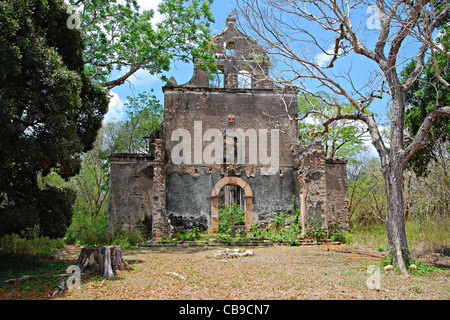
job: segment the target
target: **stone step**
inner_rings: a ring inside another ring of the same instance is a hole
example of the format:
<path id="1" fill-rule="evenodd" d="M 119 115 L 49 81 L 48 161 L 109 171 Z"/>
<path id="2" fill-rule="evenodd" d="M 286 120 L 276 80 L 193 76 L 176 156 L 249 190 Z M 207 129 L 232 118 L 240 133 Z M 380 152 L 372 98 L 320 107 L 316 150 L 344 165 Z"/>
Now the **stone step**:
<path id="1" fill-rule="evenodd" d="M 213 241 L 208 240 L 190 241 L 155 241 L 151 240 L 141 244 L 140 247 L 204 247 L 227 246 L 261 246 L 284 245 L 293 245 L 292 241 L 288 240 L 284 240 L 280 241 L 272 240 L 265 238 L 247 238 L 243 239 L 234 239 L 230 242 L 222 242 L 218 239 L 213 239 Z M 322 245 L 326 244 L 333 245 L 340 245 L 340 242 L 328 239 L 317 241 L 310 239 L 305 239 L 301 240 L 297 240 L 296 243 L 298 245 Z"/>

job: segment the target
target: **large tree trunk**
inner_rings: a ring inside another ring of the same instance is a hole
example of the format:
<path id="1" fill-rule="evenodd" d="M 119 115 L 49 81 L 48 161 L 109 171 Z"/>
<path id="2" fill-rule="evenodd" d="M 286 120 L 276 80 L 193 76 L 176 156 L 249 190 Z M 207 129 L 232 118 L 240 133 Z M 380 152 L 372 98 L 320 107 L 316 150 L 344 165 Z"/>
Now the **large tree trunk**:
<path id="1" fill-rule="evenodd" d="M 395 56 L 390 56 L 393 60 L 385 66 L 384 72 L 390 89 L 390 95 L 392 99 L 390 135 L 390 148 L 383 151 L 381 159 L 381 167 L 385 181 L 386 194 L 387 200 L 387 212 L 386 221 L 388 240 L 391 255 L 394 261 L 406 276 L 408 273 L 406 267 L 410 262 L 411 256 L 407 243 L 404 218 L 405 214 L 402 183 L 403 183 L 404 157 L 404 121 L 406 98 L 406 94 L 399 80 L 396 70 L 392 66 Z"/>
<path id="2" fill-rule="evenodd" d="M 385 181 L 387 201 L 387 212 L 386 221 L 388 240 L 391 254 L 395 263 L 397 263 L 401 271 L 405 274 L 407 274 L 406 264 L 407 266 L 412 258 L 408 247 L 405 228 L 404 209 L 404 205 L 402 189 L 403 168 L 401 163 L 396 163 L 392 161 L 382 169 Z"/>
<path id="3" fill-rule="evenodd" d="M 130 268 L 127 263 L 122 257 L 122 253 L 119 246 L 106 246 L 102 247 L 93 247 L 83 248 L 81 252 L 79 257 L 76 262 L 76 265 L 80 267 L 80 271 L 83 272 L 87 269 L 94 266 L 96 267 L 97 271 L 101 276 L 106 278 L 110 278 L 114 277 L 114 272 L 118 270 L 124 270 Z"/>

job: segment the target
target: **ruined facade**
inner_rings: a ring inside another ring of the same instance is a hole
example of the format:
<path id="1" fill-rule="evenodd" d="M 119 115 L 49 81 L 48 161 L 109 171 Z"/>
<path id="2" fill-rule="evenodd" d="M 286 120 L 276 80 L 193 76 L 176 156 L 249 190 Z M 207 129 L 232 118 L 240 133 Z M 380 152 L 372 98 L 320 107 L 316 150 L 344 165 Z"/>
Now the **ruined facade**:
<path id="1" fill-rule="evenodd" d="M 224 31 L 212 37 L 216 47 L 215 56 L 219 71 L 211 78 L 199 68 L 195 67 L 193 76 L 188 83 L 179 86 L 172 77 L 164 88 L 164 119 L 159 136 L 155 135 L 148 154 L 111 154 L 111 172 L 108 222 L 111 228 L 119 226 L 131 229 L 144 224 L 151 231 L 154 239 L 173 232 L 174 227 L 189 229 L 197 226 L 205 230 L 217 231 L 219 208 L 224 204 L 237 203 L 244 209 L 246 226 L 272 221 L 279 213 L 292 214 L 292 196 L 296 196 L 304 225 L 311 220 L 322 220 L 325 229 L 333 222 L 345 229 L 349 228 L 346 176 L 346 161 L 342 159 L 326 159 L 321 144 L 302 146 L 297 137 L 297 91 L 289 87 L 283 89 L 266 80 L 269 70 L 269 64 L 264 51 L 255 41 L 238 31 L 233 17 L 228 17 Z"/>

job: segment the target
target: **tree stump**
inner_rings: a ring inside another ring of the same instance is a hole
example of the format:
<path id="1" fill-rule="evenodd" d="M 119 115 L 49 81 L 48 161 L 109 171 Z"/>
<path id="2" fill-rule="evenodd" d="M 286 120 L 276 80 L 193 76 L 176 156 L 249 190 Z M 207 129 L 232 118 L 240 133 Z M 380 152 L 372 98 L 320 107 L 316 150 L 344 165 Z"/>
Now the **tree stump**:
<path id="1" fill-rule="evenodd" d="M 105 246 L 101 247 L 88 247 L 82 249 L 79 257 L 76 262 L 76 265 L 80 267 L 80 272 L 83 272 L 87 269 L 94 266 L 96 267 L 98 274 L 105 278 L 110 278 L 114 277 L 114 273 L 118 270 L 122 271 L 123 270 L 131 268 L 123 258 L 122 253 L 119 246 Z"/>

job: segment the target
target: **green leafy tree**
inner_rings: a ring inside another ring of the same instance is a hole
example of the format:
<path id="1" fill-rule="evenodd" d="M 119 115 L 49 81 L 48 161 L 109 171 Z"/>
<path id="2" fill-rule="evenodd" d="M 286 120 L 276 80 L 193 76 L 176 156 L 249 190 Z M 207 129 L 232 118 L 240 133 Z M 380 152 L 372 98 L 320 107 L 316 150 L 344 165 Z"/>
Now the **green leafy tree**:
<path id="1" fill-rule="evenodd" d="M 450 60 L 446 54 L 438 51 L 434 53 L 435 60 L 430 57 L 422 73 L 411 89 L 407 94 L 407 100 L 408 108 L 405 113 L 405 121 L 406 127 L 412 137 L 417 134 L 421 124 L 429 113 L 438 106 L 446 106 L 450 105 L 450 94 L 445 82 L 450 83 Z M 450 140 L 450 121 L 446 118 L 439 118 L 431 125 L 430 129 L 423 142 L 423 146 L 419 148 L 408 163 L 407 168 L 413 170 L 418 176 L 423 176 L 429 173 L 428 166 L 430 162 L 436 162 L 438 154 L 442 145 L 447 145 L 450 152 L 448 144 Z M 436 43 L 443 51 L 450 52 L 450 30 L 449 21 L 447 18 L 447 24 L 443 26 L 440 34 L 436 39 Z M 404 69 L 402 74 L 406 78 L 414 69 L 417 61 L 413 61 Z M 435 66 L 438 66 L 440 80 Z"/>
<path id="2" fill-rule="evenodd" d="M 75 204 L 77 211 L 88 213 L 92 220 L 102 212 L 107 212 L 109 173 L 107 169 L 106 161 L 102 156 L 103 153 L 102 146 L 104 139 L 103 129 L 101 129 L 93 149 L 84 154 L 81 169 L 78 175 L 74 176 L 71 180 L 72 188 L 77 191 L 77 200 Z"/>
<path id="3" fill-rule="evenodd" d="M 196 0 L 165 0 L 161 2 L 158 10 L 164 19 L 158 23 L 152 23 L 152 19 L 156 13 L 152 10 L 141 10 L 136 0 L 83 0 L 70 0 L 69 2 L 77 12 L 74 16 L 79 15 L 79 28 L 83 30 L 87 45 L 84 56 L 85 68 L 90 77 L 106 88 L 110 89 L 123 84 L 126 80 L 140 69 L 147 70 L 152 74 L 161 76 L 166 80 L 162 73 L 169 70 L 172 61 L 177 60 L 188 62 L 194 61 L 205 70 L 216 71 L 215 59 L 209 54 L 213 50 L 209 32 L 210 23 L 214 21 L 210 7 L 213 0 L 200 1 Z"/>
<path id="4" fill-rule="evenodd" d="M 105 150 L 107 154 L 114 153 L 143 153 L 148 152 L 147 138 L 161 126 L 163 114 L 163 108 L 156 96 L 150 93 L 144 91 L 135 97 L 128 96 L 125 105 L 125 119 L 118 121 L 113 121 L 106 124 L 105 133 L 108 137 L 106 138 L 110 142 Z"/>
<path id="5" fill-rule="evenodd" d="M 61 207 L 74 201 L 68 190 L 51 188 L 40 190 L 37 180 L 38 173 L 44 176 L 53 171 L 66 178 L 79 172 L 81 161 L 81 154 L 91 149 L 108 106 L 107 92 L 99 85 L 91 81 L 84 71 L 83 51 L 85 47 L 81 32 L 75 29 L 71 30 L 67 28 L 68 15 L 63 1 L 55 0 L 33 1 L 0 1 L 0 23 L 2 31 L 0 35 L 0 150 L 0 214 L 2 233 L 16 232 L 22 228 L 57 220 L 57 216 L 68 210 L 67 216 L 71 211 L 70 206 L 61 211 Z M 54 233 L 40 226 L 44 233 L 54 236 L 63 234 L 62 230 Z"/>
<path id="6" fill-rule="evenodd" d="M 298 113 L 303 116 L 303 120 L 299 122 L 299 140 L 303 143 L 308 144 L 316 141 L 320 141 L 324 144 L 325 155 L 329 157 L 338 156 L 343 156 L 348 158 L 352 158 L 358 153 L 367 149 L 364 140 L 367 136 L 368 132 L 367 128 L 352 120 L 348 120 L 344 119 L 329 125 L 326 131 L 322 125 L 326 120 L 326 114 L 331 115 L 337 113 L 337 105 L 344 112 L 351 110 L 351 106 L 339 102 L 330 95 L 325 92 L 318 92 L 315 94 L 309 94 L 299 95 L 298 100 Z M 335 102 L 335 106 L 325 103 L 322 98 Z M 315 113 L 315 110 L 321 110 L 321 113 Z"/>

